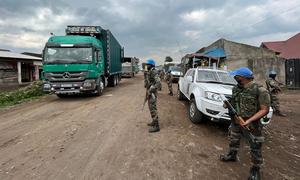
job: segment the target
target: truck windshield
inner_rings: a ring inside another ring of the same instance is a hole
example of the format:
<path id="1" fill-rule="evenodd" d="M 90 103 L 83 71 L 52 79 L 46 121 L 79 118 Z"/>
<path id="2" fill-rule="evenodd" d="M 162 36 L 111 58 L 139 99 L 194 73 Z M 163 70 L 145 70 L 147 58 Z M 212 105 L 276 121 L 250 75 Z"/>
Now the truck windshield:
<path id="1" fill-rule="evenodd" d="M 224 72 L 208 71 L 198 70 L 198 73 L 197 82 L 202 82 L 219 83 L 224 84 L 235 85 L 236 83 L 236 82 L 233 77 L 228 74 L 229 73 Z"/>
<path id="2" fill-rule="evenodd" d="M 44 59 L 44 63 L 49 64 L 55 63 L 56 64 L 77 63 L 91 63 L 93 58 L 92 57 L 92 48 L 48 48 L 45 50 Z"/>

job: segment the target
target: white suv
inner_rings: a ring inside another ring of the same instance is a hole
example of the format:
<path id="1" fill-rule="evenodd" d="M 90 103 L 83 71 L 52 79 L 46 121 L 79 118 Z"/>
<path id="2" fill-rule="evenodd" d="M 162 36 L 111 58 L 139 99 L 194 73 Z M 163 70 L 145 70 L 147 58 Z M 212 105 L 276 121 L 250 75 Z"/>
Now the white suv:
<path id="1" fill-rule="evenodd" d="M 212 69 L 207 69 L 193 68 L 188 70 L 184 77 L 180 77 L 178 84 L 177 98 L 180 100 L 187 98 L 190 102 L 189 109 L 189 116 L 190 120 L 194 123 L 199 123 L 204 121 L 206 116 L 212 121 L 230 121 L 228 110 L 223 107 L 223 101 L 221 96 L 225 95 L 224 96 L 228 99 L 230 99 L 232 95 L 232 89 L 236 82 L 233 77 L 229 75 L 227 71 Z M 270 113 L 266 116 L 270 119 L 272 115 L 272 109 L 270 109 Z"/>

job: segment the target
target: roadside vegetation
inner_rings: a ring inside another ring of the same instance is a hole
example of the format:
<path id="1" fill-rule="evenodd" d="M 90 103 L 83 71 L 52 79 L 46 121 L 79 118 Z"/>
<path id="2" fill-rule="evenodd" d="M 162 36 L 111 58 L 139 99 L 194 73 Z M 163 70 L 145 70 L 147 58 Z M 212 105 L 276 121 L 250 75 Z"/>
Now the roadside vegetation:
<path id="1" fill-rule="evenodd" d="M 43 96 L 44 94 L 42 90 L 42 83 L 41 81 L 38 81 L 34 82 L 28 86 L 12 91 L 8 92 L 0 92 L 0 108 L 10 106 L 31 100 Z"/>

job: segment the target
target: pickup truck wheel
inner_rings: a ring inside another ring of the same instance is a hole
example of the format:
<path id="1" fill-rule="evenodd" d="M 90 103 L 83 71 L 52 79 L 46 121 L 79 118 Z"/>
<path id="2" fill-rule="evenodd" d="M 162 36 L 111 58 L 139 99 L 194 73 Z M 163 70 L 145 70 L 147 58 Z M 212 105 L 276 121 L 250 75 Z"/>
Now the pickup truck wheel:
<path id="1" fill-rule="evenodd" d="M 177 99 L 180 100 L 184 100 L 184 96 L 182 92 L 181 93 L 180 89 L 178 85 L 177 94 Z"/>
<path id="2" fill-rule="evenodd" d="M 200 123 L 204 121 L 204 117 L 203 115 L 197 108 L 195 99 L 191 99 L 190 101 L 189 110 L 189 117 L 192 122 L 196 124 Z"/>

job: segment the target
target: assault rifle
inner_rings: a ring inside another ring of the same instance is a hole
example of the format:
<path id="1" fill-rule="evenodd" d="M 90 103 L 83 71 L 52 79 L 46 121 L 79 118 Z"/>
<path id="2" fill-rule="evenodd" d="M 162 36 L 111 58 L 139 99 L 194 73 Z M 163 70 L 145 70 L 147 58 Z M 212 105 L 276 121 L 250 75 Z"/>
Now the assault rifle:
<path id="1" fill-rule="evenodd" d="M 142 110 L 143 112 L 146 102 L 149 100 L 150 96 L 151 96 L 154 100 L 155 98 L 155 97 L 154 93 L 152 93 L 149 95 L 148 89 L 146 89 L 146 95 L 145 96 L 143 105 Z"/>
<path id="2" fill-rule="evenodd" d="M 234 116 L 234 118 L 238 120 L 240 124 L 241 124 L 245 123 L 244 119 L 238 115 L 235 109 L 234 108 L 224 95 L 221 95 L 221 99 L 222 99 L 224 103 L 231 113 L 230 112 L 230 116 Z M 263 142 L 264 142 L 264 137 L 259 137 L 255 136 L 252 134 L 250 129 L 248 128 L 250 127 L 244 126 L 241 125 L 241 127 L 243 127 L 243 132 L 250 137 L 251 140 L 256 143 Z"/>
<path id="3" fill-rule="evenodd" d="M 232 116 L 233 115 L 235 119 L 239 121 L 239 124 L 241 124 L 245 123 L 244 119 L 238 115 L 238 114 L 234 108 L 224 95 L 221 95 L 221 98 L 226 106 L 229 110 L 230 113 L 231 111 L 230 116 Z M 251 130 L 246 126 L 242 126 L 242 127 L 248 129 L 246 130 Z"/>

